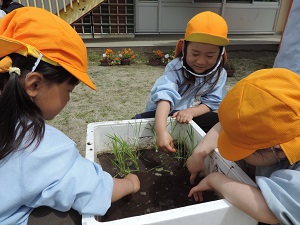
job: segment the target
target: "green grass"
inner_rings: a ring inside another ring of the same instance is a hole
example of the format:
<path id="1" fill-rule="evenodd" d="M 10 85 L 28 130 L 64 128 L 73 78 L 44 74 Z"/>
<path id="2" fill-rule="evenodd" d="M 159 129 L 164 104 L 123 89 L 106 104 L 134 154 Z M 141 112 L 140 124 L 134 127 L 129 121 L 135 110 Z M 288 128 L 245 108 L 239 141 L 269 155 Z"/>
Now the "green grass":
<path id="1" fill-rule="evenodd" d="M 88 73 L 98 90 L 94 91 L 81 83 L 77 86 L 71 94 L 71 98 L 67 105 L 60 114 L 56 116 L 54 120 L 47 122 L 59 129 L 76 142 L 81 154 L 85 155 L 86 130 L 88 123 L 106 121 L 110 121 L 130 119 L 136 114 L 144 112 L 148 96 L 155 80 L 163 74 L 165 66 L 149 66 L 146 61 L 150 53 L 138 53 L 134 63 L 129 66 L 111 66 L 107 67 L 99 66 L 99 61 L 100 53 L 96 51 L 89 51 L 88 56 L 89 62 Z M 238 81 L 247 75 L 259 69 L 272 67 L 276 52 L 229 52 L 228 57 L 233 59 L 236 70 L 234 77 L 227 78 L 227 91 Z"/>

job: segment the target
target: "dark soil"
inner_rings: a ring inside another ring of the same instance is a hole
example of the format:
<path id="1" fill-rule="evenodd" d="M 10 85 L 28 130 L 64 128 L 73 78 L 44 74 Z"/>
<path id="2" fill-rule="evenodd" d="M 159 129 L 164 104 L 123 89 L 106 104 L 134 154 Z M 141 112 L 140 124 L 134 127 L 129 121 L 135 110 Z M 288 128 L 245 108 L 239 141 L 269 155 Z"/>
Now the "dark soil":
<path id="1" fill-rule="evenodd" d="M 139 177 L 141 185 L 140 191 L 134 194 L 125 197 L 112 205 L 105 215 L 100 220 L 103 222 L 110 221 L 135 216 L 181 207 L 196 204 L 200 204 L 192 198 L 188 198 L 188 194 L 192 186 L 189 181 L 190 175 L 182 160 L 175 159 L 173 154 L 168 154 L 161 152 L 157 152 L 153 150 L 141 150 L 141 154 L 139 158 L 139 163 L 140 171 L 134 173 Z M 110 158 L 113 158 L 113 154 L 99 154 L 98 158 L 103 169 L 108 172 L 113 176 L 118 173 L 117 171 L 112 165 Z M 219 199 L 215 192 L 204 192 L 204 202 L 213 201 Z M 200 179 L 195 182 L 197 185 Z"/>

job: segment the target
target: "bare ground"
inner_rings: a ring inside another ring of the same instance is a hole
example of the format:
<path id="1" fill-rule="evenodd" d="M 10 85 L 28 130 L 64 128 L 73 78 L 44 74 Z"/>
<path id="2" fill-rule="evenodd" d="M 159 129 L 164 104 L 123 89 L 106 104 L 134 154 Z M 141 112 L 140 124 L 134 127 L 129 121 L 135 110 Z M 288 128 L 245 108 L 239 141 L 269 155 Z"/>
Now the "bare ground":
<path id="1" fill-rule="evenodd" d="M 50 124 L 58 128 L 76 142 L 81 153 L 83 156 L 85 151 L 86 129 L 88 123 L 105 121 L 129 119 L 136 114 L 144 111 L 147 98 L 154 82 L 163 72 L 164 66 L 149 66 L 143 58 L 128 66 L 111 66 L 107 67 L 99 66 L 98 60 L 89 60 L 89 73 L 98 90 L 94 91 L 82 84 L 78 85 L 71 95 L 71 100 L 61 113 L 53 121 L 46 121 Z M 272 68 L 274 59 L 277 53 L 275 52 L 259 51 L 261 52 L 253 51 L 241 52 L 228 52 L 228 58 L 233 61 L 236 70 L 233 77 L 228 77 L 227 84 L 228 92 L 236 82 L 253 72 L 260 69 L 267 68 Z"/>

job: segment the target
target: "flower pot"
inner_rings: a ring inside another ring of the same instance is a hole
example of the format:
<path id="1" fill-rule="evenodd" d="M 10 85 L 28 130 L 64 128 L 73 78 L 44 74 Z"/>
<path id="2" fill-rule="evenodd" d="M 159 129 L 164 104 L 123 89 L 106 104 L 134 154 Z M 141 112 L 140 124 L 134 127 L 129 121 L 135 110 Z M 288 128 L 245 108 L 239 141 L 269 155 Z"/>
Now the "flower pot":
<path id="1" fill-rule="evenodd" d="M 235 70 L 234 68 L 228 68 L 230 69 L 226 69 L 227 73 L 228 78 L 229 77 L 233 77 L 234 76 Z"/>
<path id="2" fill-rule="evenodd" d="M 227 61 L 224 66 L 224 68 L 227 72 L 227 76 L 230 77 L 234 76 L 235 71 L 235 67 L 233 61 Z"/>
<path id="3" fill-rule="evenodd" d="M 161 64 L 162 65 L 166 66 L 168 63 L 169 62 L 168 58 L 163 58 Z"/>
<path id="4" fill-rule="evenodd" d="M 130 65 L 131 61 L 130 59 L 121 59 L 121 65 Z"/>
<path id="5" fill-rule="evenodd" d="M 197 225 L 201 219 L 201 225 L 223 225 L 225 220 L 228 224 L 235 225 L 254 225 L 258 222 L 229 203 L 224 199 L 220 199 L 214 201 L 188 206 L 178 207 L 153 213 L 151 212 L 141 215 L 118 219 L 113 221 L 108 221 L 104 223 L 97 221 L 93 215 L 83 215 L 82 220 L 82 224 L 91 225 L 112 224 L 132 224 L 136 225 L 149 224 L 149 225 L 168 224 L 177 225 L 182 224 Z M 111 121 L 89 123 L 87 129 L 86 148 L 85 157 L 95 163 L 99 163 L 97 155 L 102 152 L 107 152 L 112 144 L 110 143 L 109 135 L 115 135 L 126 141 L 130 144 L 134 144 L 142 148 L 147 148 L 155 143 L 155 137 L 152 131 L 154 125 L 155 119 L 137 119 L 135 120 Z M 252 180 L 237 164 L 223 159 L 217 150 L 212 152 L 205 162 L 205 174 L 219 171 L 236 180 L 256 186 Z M 168 120 L 167 130 L 174 135 L 174 140 L 180 137 L 186 139 L 190 135 L 192 136 L 190 145 L 193 146 L 200 142 L 205 135 L 204 131 L 193 121 L 189 124 L 177 124 L 176 122 Z M 153 184 L 154 191 L 159 182 Z M 147 204 L 147 202 L 141 202 L 141 204 Z M 139 191 L 137 194 L 143 196 Z"/>
<path id="6" fill-rule="evenodd" d="M 112 60 L 100 60 L 100 65 L 103 66 L 112 66 Z"/>
<path id="7" fill-rule="evenodd" d="M 149 59 L 149 64 L 152 66 L 159 66 L 161 63 L 161 59 Z"/>

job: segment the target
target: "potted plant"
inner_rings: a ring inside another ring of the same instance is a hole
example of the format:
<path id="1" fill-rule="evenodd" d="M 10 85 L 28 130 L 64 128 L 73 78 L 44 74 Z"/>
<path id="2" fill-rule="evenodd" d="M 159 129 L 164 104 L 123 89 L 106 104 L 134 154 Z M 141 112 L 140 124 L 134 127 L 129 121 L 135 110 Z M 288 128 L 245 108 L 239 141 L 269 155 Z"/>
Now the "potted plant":
<path id="1" fill-rule="evenodd" d="M 165 65 L 166 65 L 171 61 L 174 59 L 174 51 L 170 51 L 169 53 L 165 54 L 162 60 L 162 64 Z"/>
<path id="2" fill-rule="evenodd" d="M 100 59 L 101 66 L 109 66 L 113 65 L 113 60 L 114 54 L 113 50 L 109 49 L 106 49 L 105 53 L 103 53 L 102 57 Z"/>
<path id="3" fill-rule="evenodd" d="M 155 50 L 151 56 L 151 58 L 149 60 L 150 65 L 155 66 L 157 66 L 161 64 L 162 62 L 162 60 L 164 56 L 163 52 L 160 50 Z"/>
<path id="4" fill-rule="evenodd" d="M 232 59 L 228 59 L 224 66 L 224 68 L 227 72 L 227 76 L 229 77 L 233 77 L 235 72 L 235 67 L 234 63 Z"/>
<path id="5" fill-rule="evenodd" d="M 130 65 L 131 62 L 134 58 L 134 51 L 130 48 L 125 48 L 121 51 L 119 51 L 119 53 L 120 61 L 121 65 Z"/>
<path id="6" fill-rule="evenodd" d="M 155 119 L 142 119 L 115 121 L 96 122 L 88 124 L 87 130 L 86 147 L 86 158 L 101 165 L 104 170 L 112 174 L 138 173 L 142 185 L 140 191 L 130 196 L 112 204 L 107 213 L 101 217 L 95 217 L 92 215 L 83 215 L 82 224 L 91 225 L 98 225 L 105 224 L 109 225 L 118 224 L 132 224 L 136 225 L 147 224 L 155 225 L 162 224 L 170 224 L 174 225 L 181 224 L 197 225 L 201 219 L 201 225 L 222 225 L 225 220 L 229 224 L 234 224 L 253 225 L 258 223 L 249 216 L 236 208 L 220 196 L 216 199 L 199 204 L 198 202 L 188 200 L 187 194 L 191 187 L 189 183 L 189 172 L 185 169 L 184 160 L 189 156 L 180 150 L 186 147 L 192 150 L 202 139 L 205 135 L 204 131 L 192 121 L 188 124 L 180 124 L 170 118 L 167 121 L 167 129 L 174 141 L 179 139 L 181 144 L 176 145 L 177 153 L 171 154 L 167 154 L 155 149 L 156 137 L 154 129 Z M 227 161 L 222 158 L 217 151 L 213 151 L 205 161 L 205 170 L 203 175 L 217 171 L 223 173 L 232 178 L 255 186 L 255 184 L 252 180 L 238 165 L 233 162 Z M 116 169 L 108 164 L 115 164 L 123 170 Z M 180 175 L 183 171 L 187 172 L 182 177 Z M 203 194 L 208 197 L 211 192 Z M 137 148 L 142 151 L 136 152 Z M 185 200 L 188 204 L 183 204 Z M 105 155 L 109 153 L 113 153 L 110 155 Z"/>

